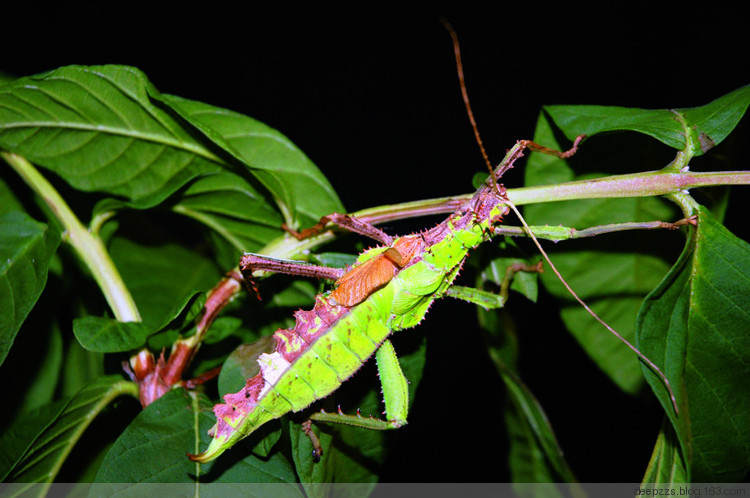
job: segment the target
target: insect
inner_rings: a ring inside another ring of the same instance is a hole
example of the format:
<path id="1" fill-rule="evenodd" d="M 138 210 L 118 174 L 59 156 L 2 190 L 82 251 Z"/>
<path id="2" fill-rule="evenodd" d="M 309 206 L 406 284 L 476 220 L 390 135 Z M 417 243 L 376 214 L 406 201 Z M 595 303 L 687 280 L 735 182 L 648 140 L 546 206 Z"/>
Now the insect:
<path id="1" fill-rule="evenodd" d="M 213 407 L 217 422 L 210 432 L 212 439 L 206 450 L 189 458 L 200 463 L 210 461 L 266 423 L 290 412 L 297 412 L 332 393 L 374 354 L 381 382 L 386 416 L 385 420 L 333 414 L 317 419 L 377 429 L 399 428 L 406 423 L 408 411 L 408 384 L 389 339 L 390 333 L 419 325 L 433 301 L 448 294 L 469 252 L 495 235 L 495 227 L 511 210 L 515 212 L 553 270 L 576 299 L 611 332 L 627 345 L 660 376 L 676 405 L 669 382 L 659 368 L 604 322 L 577 296 L 560 275 L 497 180 L 529 149 L 565 158 L 575 153 L 583 137 L 579 137 L 568 152 L 555 151 L 526 140 L 517 141 L 497 167 L 492 168 L 481 144 L 466 93 L 455 32 L 448 28 L 454 42 L 462 92 L 470 119 L 490 172 L 489 178 L 473 196 L 442 222 L 426 231 L 394 238 L 368 223 L 343 214 L 324 216 L 317 225 L 294 235 L 302 239 L 323 230 L 331 223 L 376 240 L 381 245 L 363 252 L 352 267 L 346 270 L 292 262 L 246 252 L 239 265 L 244 275 L 251 276 L 253 271 L 261 270 L 334 280 L 335 288 L 317 296 L 312 310 L 295 312 L 295 327 L 275 331 L 273 351 L 258 356 L 259 373 L 247 380 L 245 386 L 237 392 L 224 396 L 224 402 Z M 477 304 L 482 290 L 453 295 Z M 303 430 L 316 442 L 310 424 L 306 423 Z"/>

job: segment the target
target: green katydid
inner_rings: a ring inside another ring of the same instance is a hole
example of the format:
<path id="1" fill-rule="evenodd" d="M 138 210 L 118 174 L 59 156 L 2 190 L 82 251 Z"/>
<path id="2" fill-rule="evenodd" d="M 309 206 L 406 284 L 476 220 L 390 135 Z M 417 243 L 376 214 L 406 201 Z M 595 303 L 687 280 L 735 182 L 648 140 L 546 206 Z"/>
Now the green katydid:
<path id="1" fill-rule="evenodd" d="M 334 391 L 374 355 L 376 359 L 385 405 L 385 420 L 340 414 L 316 413 L 311 419 L 380 430 L 397 428 L 406 424 L 408 408 L 408 383 L 400 367 L 393 347 L 388 338 L 392 332 L 416 326 L 424 317 L 433 301 L 447 295 L 487 307 L 501 307 L 505 297 L 493 298 L 482 290 L 451 287 L 465 259 L 472 249 L 493 237 L 495 227 L 509 211 L 513 210 L 553 271 L 579 303 L 598 321 L 639 356 L 662 379 L 677 413 L 677 404 L 668 379 L 656 365 L 594 313 L 565 282 L 497 180 L 521 157 L 526 148 L 565 158 L 573 154 L 583 137 L 579 137 L 568 152 L 558 152 L 526 140 L 518 141 L 508 152 L 497 168 L 493 169 L 484 151 L 468 101 L 455 32 L 448 27 L 454 43 L 462 95 L 481 150 L 491 175 L 471 199 L 465 202 L 443 222 L 424 232 L 393 238 L 370 224 L 343 214 L 326 215 L 316 226 L 294 235 L 302 238 L 323 230 L 330 223 L 377 240 L 383 245 L 362 252 L 352 267 L 346 270 L 292 262 L 249 253 L 243 256 L 239 268 L 250 278 L 253 271 L 261 270 L 336 280 L 336 289 L 317 295 L 313 310 L 295 312 L 296 322 L 294 328 L 277 330 L 273 335 L 274 349 L 257 357 L 261 372 L 248 380 L 240 392 L 224 395 L 224 402 L 213 407 L 217 422 L 210 432 L 213 438 L 208 448 L 198 455 L 189 455 L 192 460 L 203 462 L 210 461 L 266 423 L 293 411 L 298 412 Z M 319 452 L 309 421 L 302 426 Z M 515 268 L 511 270 L 539 271 L 541 268 Z"/>
<path id="2" fill-rule="evenodd" d="M 258 269 L 337 280 L 337 289 L 318 295 L 313 310 L 295 312 L 296 324 L 292 329 L 280 329 L 274 333 L 275 349 L 259 356 L 260 373 L 249 379 L 238 393 L 224 395 L 225 402 L 214 407 L 217 423 L 211 430 L 212 440 L 207 450 L 190 458 L 202 462 L 211 460 L 267 422 L 290 412 L 303 410 L 315 401 L 329 395 L 362 366 L 370 356 L 375 355 L 384 397 L 386 420 L 334 414 L 316 414 L 312 419 L 345 423 L 372 429 L 398 428 L 406 423 L 408 407 L 407 383 L 388 337 L 392 332 L 416 326 L 422 320 L 433 301 L 447 295 L 486 305 L 483 291 L 448 292 L 469 251 L 494 236 L 494 227 L 514 206 L 507 198 L 504 188 L 493 181 L 514 164 L 526 147 L 566 157 L 576 150 L 580 137 L 570 151 L 562 153 L 546 149 L 528 141 L 519 141 L 510 150 L 488 181 L 470 199 L 440 224 L 424 232 L 392 238 L 375 227 L 345 215 L 334 214 L 323 218 L 313 231 L 321 229 L 330 222 L 376 239 L 384 245 L 363 252 L 351 269 L 345 270 L 284 261 L 248 253 L 243 256 L 240 266 L 246 275 Z M 607 328 L 638 354 L 662 379 L 671 395 L 671 388 L 664 374 L 638 350 L 605 324 Z"/>

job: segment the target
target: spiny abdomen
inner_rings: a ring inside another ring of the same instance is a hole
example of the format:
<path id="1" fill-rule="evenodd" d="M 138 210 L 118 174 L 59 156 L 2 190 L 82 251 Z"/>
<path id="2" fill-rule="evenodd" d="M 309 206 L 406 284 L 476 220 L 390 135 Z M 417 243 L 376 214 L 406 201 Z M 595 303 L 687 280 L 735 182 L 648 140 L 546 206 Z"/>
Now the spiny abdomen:
<path id="1" fill-rule="evenodd" d="M 352 308 L 337 305 L 325 295 L 319 296 L 312 311 L 297 311 L 295 328 L 277 330 L 274 335 L 275 345 L 274 352 L 259 355 L 260 374 L 249 379 L 239 392 L 225 395 L 224 402 L 213 407 L 217 422 L 210 432 L 213 438 L 207 450 L 198 455 L 191 455 L 191 459 L 202 462 L 210 461 L 262 425 L 291 411 L 299 411 L 334 391 L 363 365 L 390 333 L 390 329 L 386 326 L 393 298 L 393 287 L 389 285 L 375 293 L 366 301 Z"/>

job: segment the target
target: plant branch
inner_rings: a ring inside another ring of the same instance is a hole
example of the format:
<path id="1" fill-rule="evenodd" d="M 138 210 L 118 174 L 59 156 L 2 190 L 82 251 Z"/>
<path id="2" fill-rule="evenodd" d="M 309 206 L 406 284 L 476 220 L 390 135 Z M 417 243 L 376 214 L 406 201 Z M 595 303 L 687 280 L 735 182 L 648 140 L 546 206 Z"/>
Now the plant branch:
<path id="1" fill-rule="evenodd" d="M 599 225 L 579 230 L 573 227 L 542 225 L 544 226 L 530 226 L 531 230 L 537 238 L 546 239 L 556 242 L 558 241 L 591 237 L 608 233 L 632 230 L 648 230 L 663 229 L 674 230 L 682 226 L 695 223 L 694 218 L 685 218 L 674 223 L 661 221 L 641 222 L 633 222 Z M 494 233 L 499 234 L 513 236 L 527 236 L 526 231 L 521 227 L 505 225 L 499 225 L 494 228 Z"/>
<path id="2" fill-rule="evenodd" d="M 30 188 L 42 198 L 63 226 L 67 233 L 67 240 L 74 248 L 91 272 L 105 297 L 116 319 L 123 322 L 138 321 L 142 320 L 132 297 L 99 237 L 91 233 L 86 229 L 52 185 L 48 182 L 30 162 L 23 157 L 12 153 L 0 152 L 0 156 L 20 175 Z"/>
<path id="3" fill-rule="evenodd" d="M 508 197 L 514 204 L 519 205 L 569 200 L 604 198 L 639 197 L 680 194 L 691 188 L 726 185 L 750 185 L 750 171 L 734 171 L 698 173 L 692 172 L 675 172 L 671 170 L 660 170 L 624 175 L 620 175 L 549 185 L 519 188 L 507 190 Z M 359 211 L 349 214 L 374 224 L 432 214 L 451 213 L 464 201 L 472 197 L 473 193 L 462 195 L 416 201 L 401 204 L 380 206 Z M 289 259 L 334 239 L 334 231 L 328 231 L 301 241 L 287 235 L 277 238 L 265 246 L 259 253 L 273 257 Z"/>
<path id="4" fill-rule="evenodd" d="M 689 188 L 709 186 L 750 184 L 750 172 L 740 171 L 709 173 L 679 172 L 671 167 L 664 170 L 570 182 L 561 184 L 520 188 L 506 190 L 510 200 L 517 205 L 568 200 L 616 197 L 632 197 L 666 195 L 683 195 Z M 434 214 L 445 214 L 453 212 L 465 201 L 472 198 L 472 194 L 415 201 L 400 204 L 379 206 L 355 212 L 351 215 L 373 224 Z M 536 226 L 531 230 L 540 237 L 556 241 L 593 236 L 611 232 L 638 229 L 671 229 L 691 221 L 673 223 L 657 221 L 625 223 L 598 226 L 580 230 L 570 227 Z M 270 241 L 259 253 L 280 259 L 292 259 L 334 239 L 335 231 L 329 230 L 300 241 L 287 234 Z M 222 280 L 212 292 L 217 298 L 212 306 L 207 305 L 199 324 L 199 333 L 187 340 L 194 354 L 212 320 L 240 289 L 241 285 L 230 278 Z M 526 235 L 521 227 L 501 226 L 497 232 L 509 235 Z M 193 213 L 179 211 L 183 214 L 197 218 Z M 257 271 L 253 276 L 260 276 L 267 272 Z M 686 211 L 686 217 L 693 213 Z"/>
<path id="5" fill-rule="evenodd" d="M 702 172 L 675 172 L 662 170 L 576 181 L 553 185 L 529 187 L 508 190 L 509 199 L 517 205 L 568 200 L 657 196 L 678 193 L 691 188 L 726 185 L 750 185 L 750 171 Z"/>

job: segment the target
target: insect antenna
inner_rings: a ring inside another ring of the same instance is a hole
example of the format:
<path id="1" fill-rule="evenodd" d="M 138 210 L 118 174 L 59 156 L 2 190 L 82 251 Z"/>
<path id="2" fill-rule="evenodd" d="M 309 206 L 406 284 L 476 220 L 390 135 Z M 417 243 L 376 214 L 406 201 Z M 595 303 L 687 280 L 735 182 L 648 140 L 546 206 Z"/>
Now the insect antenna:
<path id="1" fill-rule="evenodd" d="M 499 195 L 499 190 L 495 173 L 485 149 L 479 132 L 478 127 L 471 108 L 464 76 L 460 47 L 457 35 L 451 24 L 445 19 L 440 20 L 449 33 L 452 40 L 456 62 L 457 70 L 461 92 L 466 111 L 469 119 L 478 145 L 483 158 L 488 168 L 494 190 Z"/>
<path id="2" fill-rule="evenodd" d="M 590 315 L 607 329 L 612 334 L 629 348 L 657 374 L 666 387 L 676 414 L 680 414 L 678 408 L 675 396 L 669 381 L 660 368 L 655 364 L 644 354 L 608 324 L 585 303 L 570 286 L 560 273 L 540 244 L 516 206 L 508 200 L 504 201 L 514 212 L 521 222 L 525 230 L 529 235 L 538 249 L 557 277 L 568 291 L 575 299 Z"/>
<path id="3" fill-rule="evenodd" d="M 464 78 L 460 49 L 456 32 L 446 20 L 441 20 L 451 36 L 456 60 L 458 76 L 462 95 L 466 110 L 482 155 L 489 170 L 491 179 L 495 192 L 503 198 L 504 203 L 512 209 L 521 222 L 525 230 L 531 238 L 544 259 L 567 290 L 586 311 L 612 334 L 629 348 L 657 374 L 667 389 L 675 414 L 679 414 L 676 398 L 669 381 L 666 376 L 658 366 L 593 311 L 573 290 L 555 266 L 529 227 L 525 219 L 515 205 L 506 196 L 501 195 L 497 183 L 497 178 L 512 166 L 512 162 L 499 166 L 497 173 L 493 168 L 484 148 L 471 108 Z M 573 155 L 584 136 L 578 136 L 569 151 L 562 152 L 551 149 L 527 140 L 518 141 L 521 149 L 526 148 L 547 154 L 551 154 L 564 159 Z"/>

